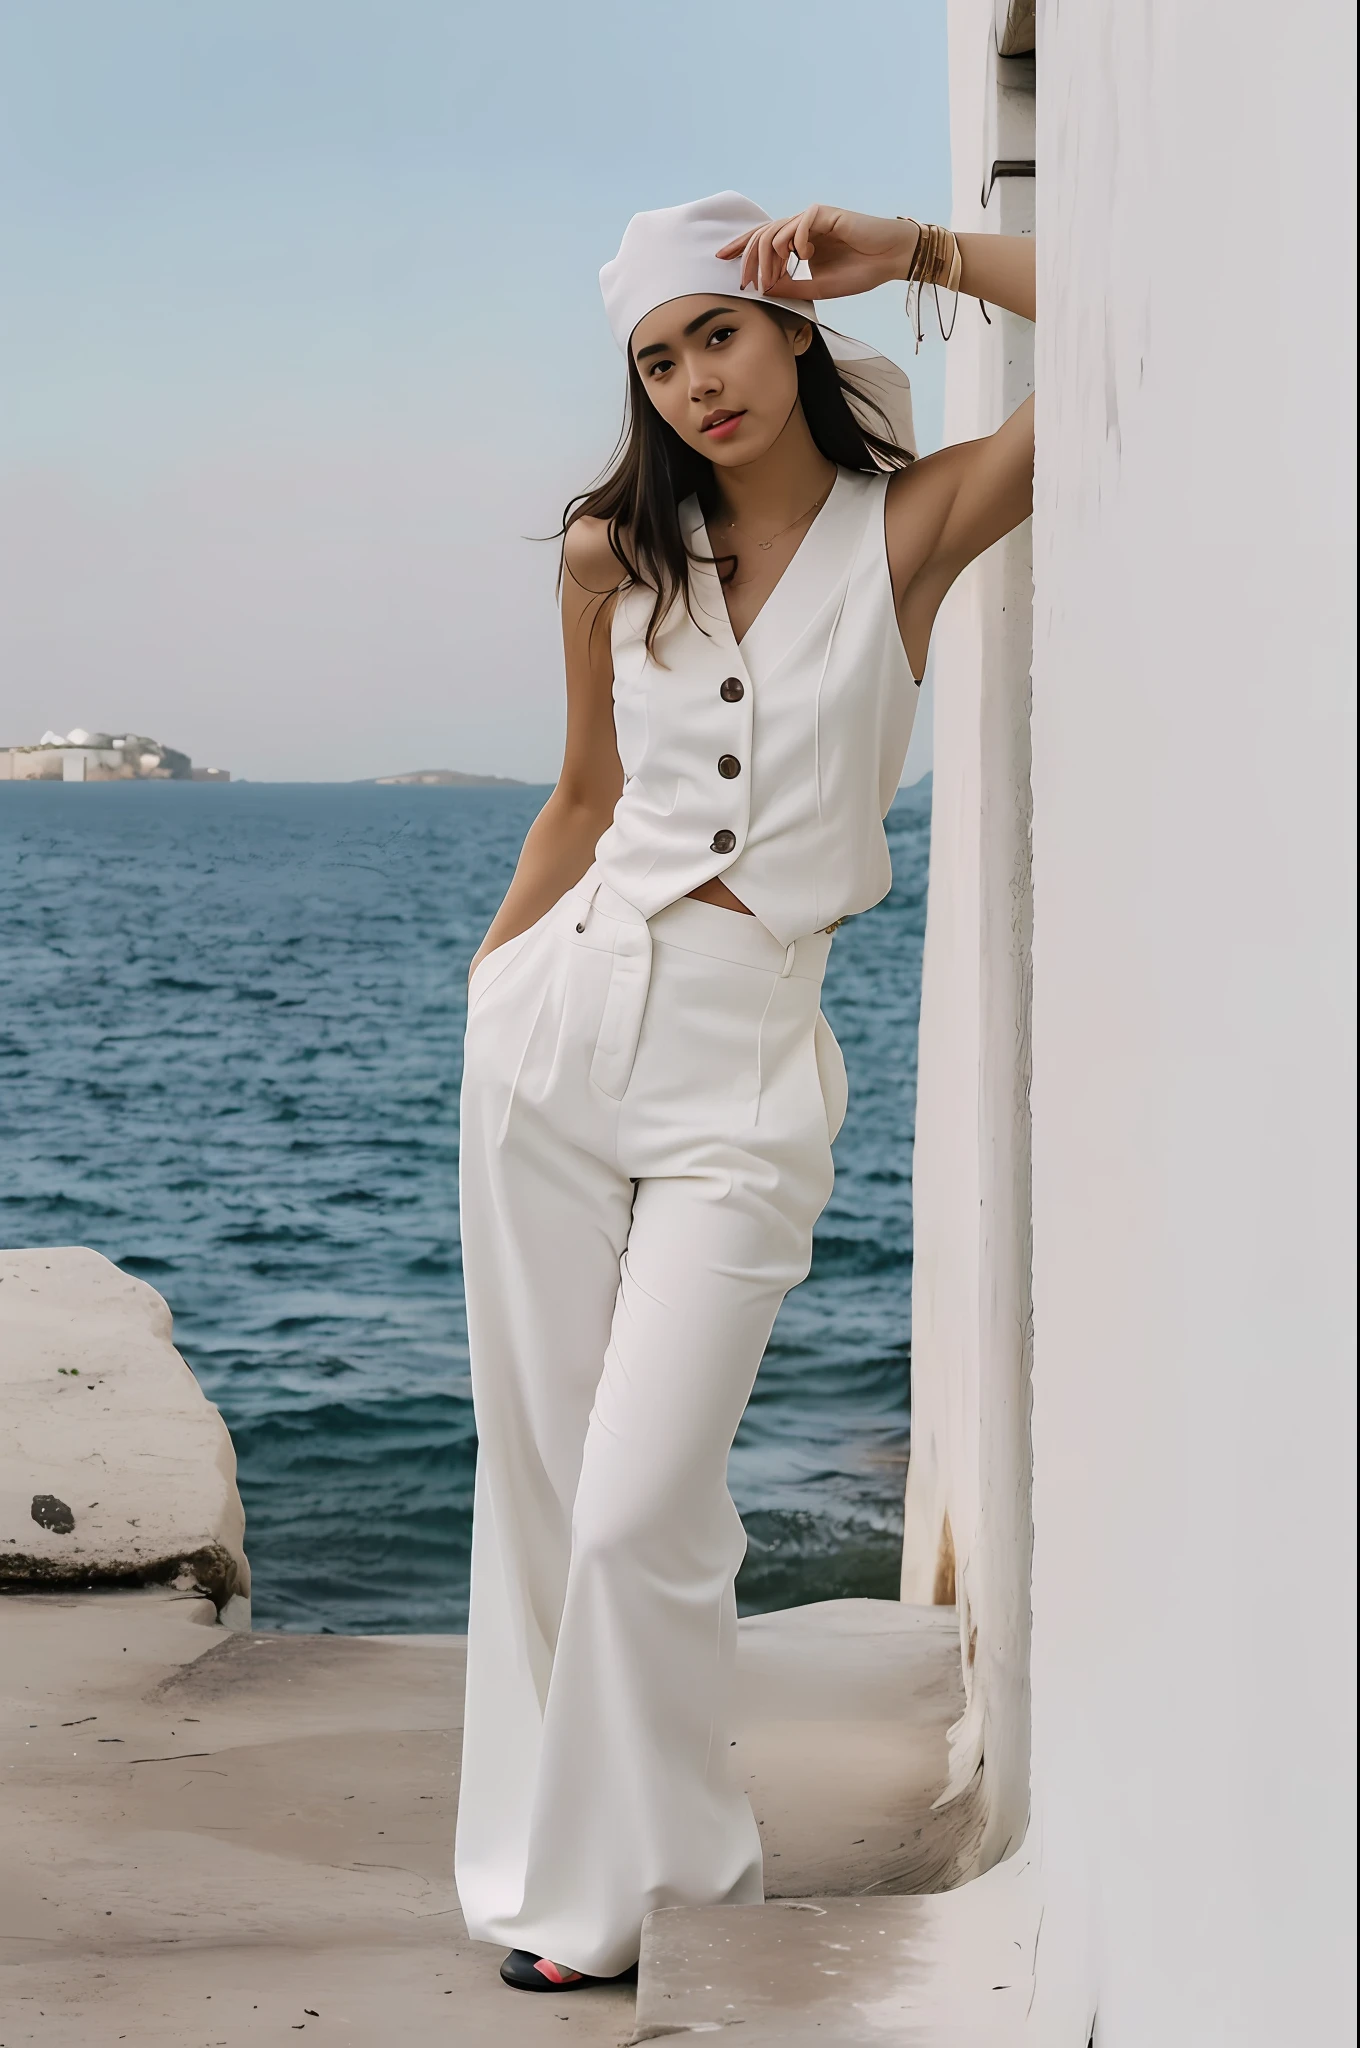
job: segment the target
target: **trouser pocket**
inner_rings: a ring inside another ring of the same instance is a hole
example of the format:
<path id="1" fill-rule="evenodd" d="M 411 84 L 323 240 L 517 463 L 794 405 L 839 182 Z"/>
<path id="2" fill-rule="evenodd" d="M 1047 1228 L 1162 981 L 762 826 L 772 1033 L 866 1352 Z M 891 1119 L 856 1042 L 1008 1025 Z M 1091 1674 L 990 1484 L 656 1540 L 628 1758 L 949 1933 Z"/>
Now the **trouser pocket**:
<path id="1" fill-rule="evenodd" d="M 814 1043 L 818 1077 L 826 1113 L 829 1138 L 834 1141 L 843 1123 L 848 1103 L 848 1079 L 841 1049 L 825 1017 L 819 1010 L 814 1031 Z"/>
<path id="2" fill-rule="evenodd" d="M 521 950 L 530 934 L 527 930 L 503 942 L 480 960 L 469 981 L 467 993 L 467 1004 L 469 1016 L 491 987 Z"/>
<path id="3" fill-rule="evenodd" d="M 469 1017 L 513 962 L 523 954 L 531 942 L 547 929 L 560 908 L 560 900 L 523 931 L 504 941 L 480 960 L 469 981 L 467 993 L 467 1007 Z"/>

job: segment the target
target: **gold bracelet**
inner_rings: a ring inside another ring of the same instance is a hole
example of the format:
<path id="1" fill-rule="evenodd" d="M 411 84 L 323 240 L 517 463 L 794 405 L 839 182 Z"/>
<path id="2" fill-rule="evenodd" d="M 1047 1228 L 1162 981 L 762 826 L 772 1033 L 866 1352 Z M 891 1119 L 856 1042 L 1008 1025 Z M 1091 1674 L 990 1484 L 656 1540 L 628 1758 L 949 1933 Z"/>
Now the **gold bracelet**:
<path id="1" fill-rule="evenodd" d="M 948 340 L 953 330 L 953 319 L 947 333 L 944 327 L 939 304 L 940 286 L 957 295 L 962 277 L 962 259 L 957 237 L 951 230 L 935 224 L 923 224 L 908 216 L 897 216 L 918 228 L 918 241 L 907 274 L 906 310 L 912 321 L 918 353 L 924 337 L 920 303 L 923 289 L 929 287 L 934 291 L 937 317 L 943 339 Z M 912 299 L 913 287 L 916 295 L 914 317 Z"/>
<path id="2" fill-rule="evenodd" d="M 918 225 L 919 241 L 908 275 L 907 282 L 957 289 L 962 267 L 957 237 L 949 230 L 939 225 L 912 223 Z"/>

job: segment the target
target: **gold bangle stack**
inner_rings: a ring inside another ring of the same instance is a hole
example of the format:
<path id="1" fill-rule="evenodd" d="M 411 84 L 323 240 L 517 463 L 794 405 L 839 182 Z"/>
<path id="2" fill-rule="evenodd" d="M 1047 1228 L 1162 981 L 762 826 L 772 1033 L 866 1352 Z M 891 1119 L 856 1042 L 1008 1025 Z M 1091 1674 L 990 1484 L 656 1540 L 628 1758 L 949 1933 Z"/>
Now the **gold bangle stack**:
<path id="1" fill-rule="evenodd" d="M 918 241 L 906 280 L 910 284 L 939 286 L 956 293 L 961 280 L 962 264 L 957 238 L 950 230 L 942 226 L 911 221 L 918 229 Z"/>
<path id="2" fill-rule="evenodd" d="M 958 294 L 961 282 L 962 260 L 957 238 L 951 230 L 937 224 L 923 224 L 908 216 L 898 216 L 918 228 L 918 240 L 907 274 L 906 310 L 912 321 L 918 353 L 924 337 L 921 313 L 921 294 L 928 287 L 934 292 L 937 318 L 942 338 L 947 341 L 952 335 L 954 320 L 945 331 L 939 303 L 939 288 Z"/>

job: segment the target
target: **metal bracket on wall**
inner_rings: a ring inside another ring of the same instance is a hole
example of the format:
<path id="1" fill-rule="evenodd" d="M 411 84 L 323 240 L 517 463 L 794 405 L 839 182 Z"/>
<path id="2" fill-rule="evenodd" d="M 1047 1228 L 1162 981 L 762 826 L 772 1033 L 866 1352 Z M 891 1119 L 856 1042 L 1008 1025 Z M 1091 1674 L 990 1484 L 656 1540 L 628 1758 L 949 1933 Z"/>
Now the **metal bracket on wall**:
<path id="1" fill-rule="evenodd" d="M 1002 178 L 1035 178 L 1035 159 L 999 159 L 992 162 L 983 184 L 981 198 L 983 209 L 988 204 L 995 182 Z"/>
<path id="2" fill-rule="evenodd" d="M 997 50 L 1002 57 L 1010 58 L 1033 53 L 1036 46 L 1036 0 L 994 0 L 994 37 Z"/>

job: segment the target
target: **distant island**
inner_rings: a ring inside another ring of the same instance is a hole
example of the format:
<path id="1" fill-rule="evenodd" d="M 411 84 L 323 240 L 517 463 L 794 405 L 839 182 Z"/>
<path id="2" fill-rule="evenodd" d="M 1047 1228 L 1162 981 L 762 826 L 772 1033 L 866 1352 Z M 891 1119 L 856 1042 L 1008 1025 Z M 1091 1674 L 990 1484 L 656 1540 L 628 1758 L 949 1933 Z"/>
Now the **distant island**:
<path id="1" fill-rule="evenodd" d="M 418 786 L 491 787 L 528 787 L 529 785 L 516 778 L 472 774 L 446 769 L 416 771 L 386 776 L 359 779 L 360 783 L 372 786 Z"/>
<path id="2" fill-rule="evenodd" d="M 188 755 L 149 736 L 125 732 L 115 735 L 76 728 L 64 735 L 48 730 L 38 742 L 0 748 L 0 781 L 60 781 L 81 783 L 133 780 L 167 780 L 205 782 L 230 782 L 230 773 L 226 769 L 195 766 Z"/>

